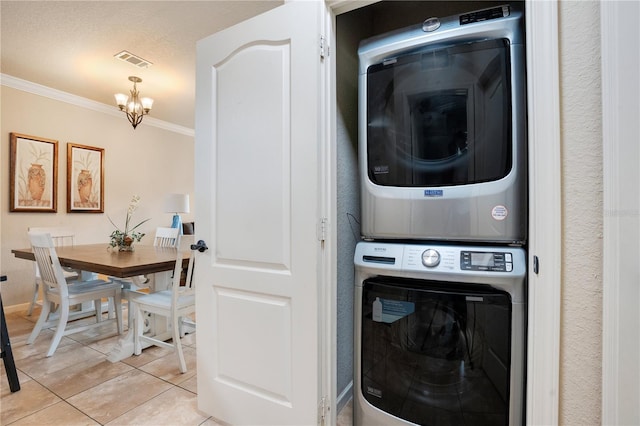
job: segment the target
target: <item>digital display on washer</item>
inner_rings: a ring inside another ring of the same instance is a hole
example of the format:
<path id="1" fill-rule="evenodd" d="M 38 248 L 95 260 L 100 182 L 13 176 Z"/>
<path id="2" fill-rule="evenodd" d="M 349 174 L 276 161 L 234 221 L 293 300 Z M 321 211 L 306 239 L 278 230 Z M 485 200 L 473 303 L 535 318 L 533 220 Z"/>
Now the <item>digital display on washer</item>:
<path id="1" fill-rule="evenodd" d="M 494 252 L 485 252 L 461 251 L 460 262 L 460 266 L 462 270 L 482 271 L 503 272 L 513 272 L 513 265 L 512 256 L 510 253 Z"/>
<path id="2" fill-rule="evenodd" d="M 495 266 L 494 259 L 494 253 L 485 253 L 471 252 L 471 266 L 484 266 L 491 267 Z"/>

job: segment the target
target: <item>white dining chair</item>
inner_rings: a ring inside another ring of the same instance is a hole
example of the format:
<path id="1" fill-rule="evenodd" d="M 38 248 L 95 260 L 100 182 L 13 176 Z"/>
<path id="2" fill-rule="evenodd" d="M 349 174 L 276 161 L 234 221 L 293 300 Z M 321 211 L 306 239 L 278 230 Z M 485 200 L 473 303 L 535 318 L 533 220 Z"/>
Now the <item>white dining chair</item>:
<path id="1" fill-rule="evenodd" d="M 159 247 L 178 247 L 180 242 L 180 237 L 179 228 L 161 227 L 157 227 L 154 242 L 154 246 Z"/>
<path id="2" fill-rule="evenodd" d="M 75 233 L 70 229 L 59 227 L 29 227 L 27 231 L 35 233 L 47 233 L 51 235 L 53 242 L 56 247 L 73 246 L 74 244 Z M 37 262 L 34 262 L 35 274 L 34 292 L 27 313 L 28 317 L 32 315 L 34 307 L 39 304 L 38 302 L 40 283 L 41 277 Z M 80 276 L 79 271 L 69 268 L 63 267 L 63 272 L 66 280 L 75 280 Z"/>
<path id="3" fill-rule="evenodd" d="M 63 272 L 51 235 L 39 233 L 29 232 L 29 237 L 36 262 L 40 270 L 43 293 L 43 301 L 41 313 L 32 332 L 27 340 L 27 344 L 32 344 L 44 328 L 57 327 L 46 356 L 49 357 L 53 355 L 63 336 L 100 326 L 109 321 L 116 321 L 118 334 L 122 333 L 121 287 L 120 283 L 102 280 L 74 281 L 68 284 Z M 91 323 L 67 327 L 70 313 L 70 306 L 81 303 L 87 301 L 94 301 L 96 323 Z M 102 321 L 102 298 L 112 299 L 115 309 L 115 318 Z M 50 319 L 51 309 L 52 304 L 58 304 L 57 318 Z"/>
<path id="4" fill-rule="evenodd" d="M 134 315 L 133 309 L 131 309 L 130 300 L 130 295 L 137 291 L 146 289 L 149 287 L 145 285 L 148 281 L 148 278 L 142 275 L 126 279 L 116 279 L 122 283 L 122 294 L 128 305 L 128 323 L 130 328 Z M 158 227 L 155 234 L 153 246 L 158 247 L 164 247 L 175 248 L 179 247 L 180 240 L 179 229 L 177 228 L 163 227 Z"/>
<path id="5" fill-rule="evenodd" d="M 132 293 L 131 298 L 132 305 L 135 309 L 134 334 L 134 355 L 140 355 L 142 350 L 142 343 L 148 343 L 156 346 L 173 349 L 177 356 L 181 372 L 185 373 L 187 369 L 181 342 L 183 324 L 194 324 L 187 318 L 195 312 L 195 286 L 193 278 L 193 270 L 195 262 L 195 254 L 193 250 L 190 255 L 188 265 L 186 269 L 186 275 L 182 275 L 183 267 L 183 260 L 182 253 L 178 252 L 173 275 L 172 285 L 170 289 L 148 294 Z M 144 312 L 166 317 L 170 325 L 172 338 L 171 343 L 144 334 Z M 181 284 L 181 276 L 185 277 L 183 286 Z"/>
<path id="6" fill-rule="evenodd" d="M 155 234 L 154 241 L 154 247 L 162 247 L 175 248 L 179 247 L 180 241 L 180 236 L 178 228 L 163 227 L 158 227 Z M 149 280 L 143 275 L 132 277 L 131 279 L 135 285 L 139 287 L 144 288 L 143 284 Z"/>

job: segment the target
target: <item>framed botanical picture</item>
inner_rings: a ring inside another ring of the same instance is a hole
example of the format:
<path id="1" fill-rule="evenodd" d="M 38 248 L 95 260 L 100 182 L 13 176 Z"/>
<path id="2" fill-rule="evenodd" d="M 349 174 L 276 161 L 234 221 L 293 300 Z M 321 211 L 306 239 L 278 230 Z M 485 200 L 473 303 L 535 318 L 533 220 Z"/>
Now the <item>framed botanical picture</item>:
<path id="1" fill-rule="evenodd" d="M 67 143 L 67 213 L 75 212 L 100 213 L 104 212 L 104 149 L 71 143 Z"/>
<path id="2" fill-rule="evenodd" d="M 58 146 L 58 141 L 44 138 L 15 133 L 10 133 L 10 212 L 57 212 Z"/>

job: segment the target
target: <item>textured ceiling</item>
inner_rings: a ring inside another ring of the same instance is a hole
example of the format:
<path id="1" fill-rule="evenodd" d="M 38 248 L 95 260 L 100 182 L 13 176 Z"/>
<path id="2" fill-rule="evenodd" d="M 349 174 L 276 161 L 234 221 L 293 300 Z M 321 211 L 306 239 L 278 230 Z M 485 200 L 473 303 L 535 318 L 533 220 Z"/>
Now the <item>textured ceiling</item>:
<path id="1" fill-rule="evenodd" d="M 207 36 L 282 4 L 282 1 L 261 0 L 257 1 L 8 1 L 2 0 L 0 4 L 1 33 L 0 44 L 1 59 L 0 72 L 12 76 L 116 107 L 113 93 L 128 93 L 132 86 L 127 77 L 135 74 L 144 81 L 137 86 L 141 94 L 155 100 L 150 116 L 178 125 L 193 129 L 194 123 L 196 42 Z M 152 67 L 141 69 L 116 59 L 113 55 L 126 50 L 153 63 Z"/>

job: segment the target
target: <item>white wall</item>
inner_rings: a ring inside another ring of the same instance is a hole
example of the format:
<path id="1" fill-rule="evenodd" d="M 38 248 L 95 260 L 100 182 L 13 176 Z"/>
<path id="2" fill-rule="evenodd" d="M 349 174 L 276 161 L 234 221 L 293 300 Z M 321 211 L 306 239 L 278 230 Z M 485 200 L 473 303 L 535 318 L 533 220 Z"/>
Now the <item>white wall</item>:
<path id="1" fill-rule="evenodd" d="M 566 425 L 593 425 L 601 423 L 602 299 L 602 258 L 603 206 L 602 143 L 600 45 L 600 2 L 560 1 L 559 6 L 561 142 L 562 211 L 557 213 L 562 215 L 562 278 L 561 287 L 560 390 L 559 423 Z"/>
<path id="2" fill-rule="evenodd" d="M 2 171 L 0 195 L 0 228 L 1 234 L 0 257 L 0 271 L 9 278 L 0 286 L 4 308 L 28 302 L 33 290 L 33 267 L 31 262 L 14 258 L 10 249 L 28 247 L 27 228 L 31 226 L 65 226 L 76 230 L 76 243 L 104 243 L 106 250 L 113 227 L 109 221 L 107 215 L 117 223 L 123 223 L 130 199 L 135 193 L 142 198 L 133 219 L 152 219 L 140 228 L 148 234 L 140 243 L 151 244 L 156 226 L 170 226 L 172 214 L 163 212 L 164 194 L 174 192 L 189 193 L 193 210 L 193 137 L 148 125 L 144 121 L 134 130 L 124 116 L 114 116 L 57 100 L 19 90 L 3 85 L 0 89 L 1 100 L 0 147 L 0 167 Z M 9 135 L 12 132 L 58 140 L 58 160 L 57 213 L 35 213 L 9 212 Z M 105 149 L 105 179 L 104 214 L 66 213 L 66 195 L 67 145 L 71 142 Z M 182 215 L 184 221 L 192 221 L 193 213 Z"/>

